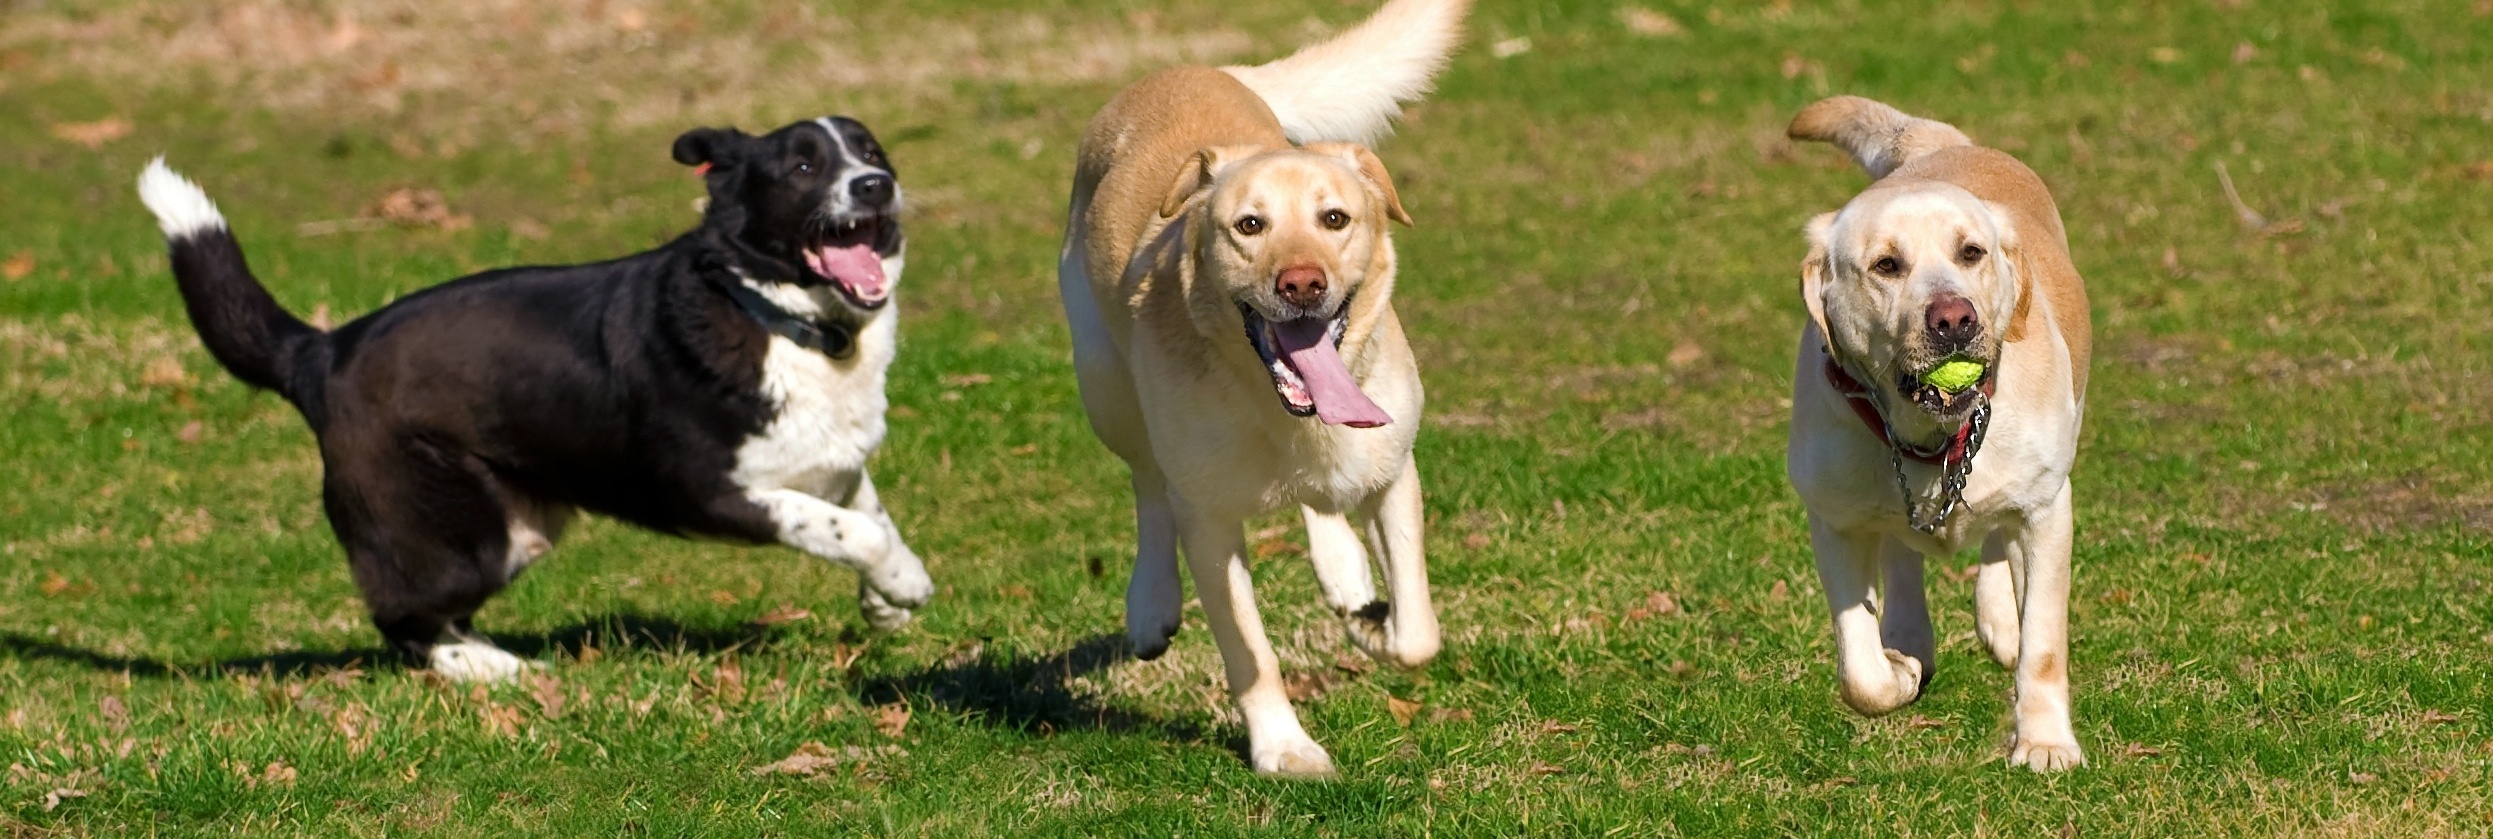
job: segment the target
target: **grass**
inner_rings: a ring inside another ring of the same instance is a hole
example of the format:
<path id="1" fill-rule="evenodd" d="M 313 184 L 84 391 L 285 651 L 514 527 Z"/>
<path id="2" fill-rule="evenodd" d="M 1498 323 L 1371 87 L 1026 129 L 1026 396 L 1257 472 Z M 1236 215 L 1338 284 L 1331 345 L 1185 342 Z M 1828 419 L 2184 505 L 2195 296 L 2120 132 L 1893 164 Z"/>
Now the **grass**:
<path id="1" fill-rule="evenodd" d="M 750 0 L 684 13 L 618 3 L 126 2 L 30 6 L 0 21 L 0 446 L 12 473 L 0 501 L 0 835 L 1806 835 L 2479 836 L 2493 830 L 2493 545 L 2493 298 L 2483 207 L 2493 198 L 2493 3 L 2469 2 L 2084 4 L 1993 0 L 1703 6 L 1648 0 L 1679 32 L 1640 35 L 1614 3 L 1482 3 L 1469 47 L 1384 153 L 1420 226 L 1401 235 L 1401 306 L 1432 392 L 1420 445 L 1446 654 L 1421 673 L 1351 672 L 1290 530 L 1259 534 L 1258 586 L 1285 663 L 1314 694 L 1300 709 L 1345 771 L 1331 784 L 1253 778 L 1198 614 L 1158 663 L 1117 656 L 1131 524 L 1123 473 L 1082 420 L 1051 283 L 1070 155 L 1083 121 L 1123 82 L 1165 63 L 1265 58 L 1366 13 L 1369 2 L 934 0 L 837 11 Z M 554 663 L 543 679 L 497 690 L 447 686 L 384 660 L 317 507 L 317 456 L 291 409 L 225 378 L 190 336 L 132 177 L 158 151 L 210 188 L 281 301 L 349 316 L 446 277 L 501 264 L 597 259 L 645 247 L 690 224 L 695 183 L 664 157 L 673 133 L 700 123 L 767 128 L 829 109 L 865 118 L 892 147 L 915 206 L 892 434 L 876 476 L 942 588 L 920 623 L 889 637 L 862 634 L 848 576 L 786 550 L 678 543 L 592 520 L 479 618 L 505 644 Z M 1978 652 L 1961 558 L 1932 575 L 1943 664 L 1921 704 L 1881 721 L 1843 710 L 1798 506 L 1780 475 L 1802 222 L 1863 185 L 1837 152 L 1779 139 L 1796 107 L 1837 91 L 1878 96 L 2019 154 L 2053 185 L 2095 300 L 2099 350 L 2082 453 L 2072 667 L 2086 768 L 2046 779 L 2002 763 L 2009 678 Z M 459 229 L 337 224 L 396 188 L 438 189 Z M 834 764 L 811 774 L 756 774 L 814 740 Z M 2216 182 L 2218 163 L 2265 225 L 2247 228 Z"/>

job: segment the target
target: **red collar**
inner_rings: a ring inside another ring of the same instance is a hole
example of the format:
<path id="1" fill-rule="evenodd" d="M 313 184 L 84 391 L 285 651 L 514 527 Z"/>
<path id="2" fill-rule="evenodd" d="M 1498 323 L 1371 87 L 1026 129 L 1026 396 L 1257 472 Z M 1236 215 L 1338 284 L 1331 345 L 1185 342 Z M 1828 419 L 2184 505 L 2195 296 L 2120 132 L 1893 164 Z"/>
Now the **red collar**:
<path id="1" fill-rule="evenodd" d="M 1972 422 L 1962 423 L 1944 448 L 1934 451 L 1926 451 L 1891 439 L 1885 421 L 1869 397 L 1869 389 L 1835 362 L 1830 355 L 1825 355 L 1823 369 L 1828 382 L 1845 401 L 1874 437 L 1894 448 L 1902 457 L 1930 465 L 1942 465 L 1965 456 L 1973 426 Z"/>

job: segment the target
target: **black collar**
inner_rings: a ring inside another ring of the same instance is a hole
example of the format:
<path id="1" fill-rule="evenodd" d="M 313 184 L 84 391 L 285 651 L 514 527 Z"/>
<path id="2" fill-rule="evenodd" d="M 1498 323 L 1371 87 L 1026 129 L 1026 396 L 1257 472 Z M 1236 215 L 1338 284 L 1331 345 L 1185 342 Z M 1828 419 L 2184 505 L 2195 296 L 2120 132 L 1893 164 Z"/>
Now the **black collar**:
<path id="1" fill-rule="evenodd" d="M 857 326 L 839 321 L 822 322 L 805 319 L 781 308 L 735 278 L 727 286 L 729 296 L 736 301 L 740 308 L 768 331 L 807 349 L 836 360 L 844 360 L 855 355 Z"/>

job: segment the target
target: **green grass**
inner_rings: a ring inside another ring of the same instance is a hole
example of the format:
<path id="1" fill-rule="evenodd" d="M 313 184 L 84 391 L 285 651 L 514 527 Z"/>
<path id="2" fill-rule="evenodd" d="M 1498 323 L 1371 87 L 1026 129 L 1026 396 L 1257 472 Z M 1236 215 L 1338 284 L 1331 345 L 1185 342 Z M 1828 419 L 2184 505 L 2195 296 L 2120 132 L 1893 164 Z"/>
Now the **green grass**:
<path id="1" fill-rule="evenodd" d="M 1051 276 L 1072 149 L 1084 120 L 1122 83 L 1166 62 L 1273 57 L 1372 4 L 929 0 L 840 13 L 753 1 L 690 14 L 591 4 L 396 13 L 357 2 L 194 4 L 137 0 L 27 8 L 0 20 L 0 324 L 0 764 L 0 835 L 992 835 L 2483 835 L 2493 831 L 2493 433 L 2493 252 L 2484 223 L 2493 198 L 2493 4 L 2447 0 L 2105 4 L 1995 0 L 1701 6 L 1653 0 L 1685 33 L 1640 38 L 1608 3 L 1485 2 L 1441 89 L 1382 150 L 1420 226 L 1402 234 L 1400 298 L 1433 398 L 1419 445 L 1447 651 L 1422 673 L 1349 673 L 1293 532 L 1260 539 L 1259 591 L 1287 668 L 1329 684 L 1301 713 L 1344 770 L 1337 783 L 1266 782 L 1248 773 L 1199 613 L 1159 663 L 1118 658 L 1131 515 L 1121 466 L 1090 438 L 1077 401 Z M 541 682 L 489 690 L 441 685 L 383 659 L 316 503 L 317 456 L 289 407 L 225 378 L 191 337 L 132 178 L 158 151 L 210 188 L 280 300 L 349 317 L 424 285 L 492 265 L 598 259 L 645 247 L 690 224 L 696 184 L 664 156 L 673 133 L 700 123 L 767 128 L 827 110 L 863 117 L 890 145 L 915 203 L 893 430 L 876 475 L 941 588 L 919 623 L 889 637 L 862 634 L 849 575 L 787 551 L 673 542 L 592 519 L 478 619 L 507 645 L 554 662 Z M 2080 466 L 2072 673 L 2085 768 L 2046 778 L 2003 764 L 2008 679 L 1972 641 L 1969 580 L 1932 575 L 1943 663 L 1922 703 L 1883 721 L 1843 710 L 1799 509 L 1780 473 L 1803 223 L 1864 183 L 1836 151 L 1779 139 L 1795 108 L 1839 91 L 1880 97 L 2018 154 L 2052 183 L 2094 298 L 2099 351 Z M 406 185 L 439 189 L 472 226 L 300 235 Z M 810 740 L 871 753 L 811 777 L 753 773 Z M 133 130 L 94 149 L 54 136 L 54 126 L 116 117 Z M 2269 228 L 2246 231 L 2216 183 L 2220 162 Z M 1674 594 L 1682 613 L 1631 619 L 1653 591 Z M 1388 697 L 1425 704 L 1406 727 Z M 758 625 L 783 604 L 811 618 Z"/>

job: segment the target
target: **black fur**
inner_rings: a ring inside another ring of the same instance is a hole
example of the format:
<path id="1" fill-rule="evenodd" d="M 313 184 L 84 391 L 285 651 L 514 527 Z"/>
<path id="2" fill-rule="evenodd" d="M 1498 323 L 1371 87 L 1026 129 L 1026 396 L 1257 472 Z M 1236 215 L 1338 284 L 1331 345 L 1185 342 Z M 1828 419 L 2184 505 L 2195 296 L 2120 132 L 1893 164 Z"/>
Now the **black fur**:
<path id="1" fill-rule="evenodd" d="M 325 334 L 285 312 L 253 277 L 232 234 L 215 228 L 170 240 L 172 266 L 193 323 L 213 355 L 241 381 L 282 394 L 300 410 L 320 441 L 326 510 L 379 630 L 392 645 L 421 663 L 444 632 L 465 636 L 472 613 L 511 580 L 510 522 L 515 511 L 588 509 L 665 533 L 755 542 L 774 541 L 777 527 L 729 478 L 738 446 L 765 427 L 777 408 L 760 390 L 767 328 L 731 295 L 739 271 L 760 281 L 818 285 L 796 248 L 822 238 L 831 189 L 880 194 L 883 202 L 850 201 L 876 222 L 858 230 L 885 257 L 901 248 L 888 163 L 864 125 L 838 118 L 795 124 L 758 138 L 729 129 L 697 129 L 676 140 L 672 156 L 686 165 L 706 165 L 710 204 L 700 227 L 654 250 L 599 264 L 493 270 L 424 290 Z M 852 304 L 845 315 L 862 322 L 873 307 Z"/>

